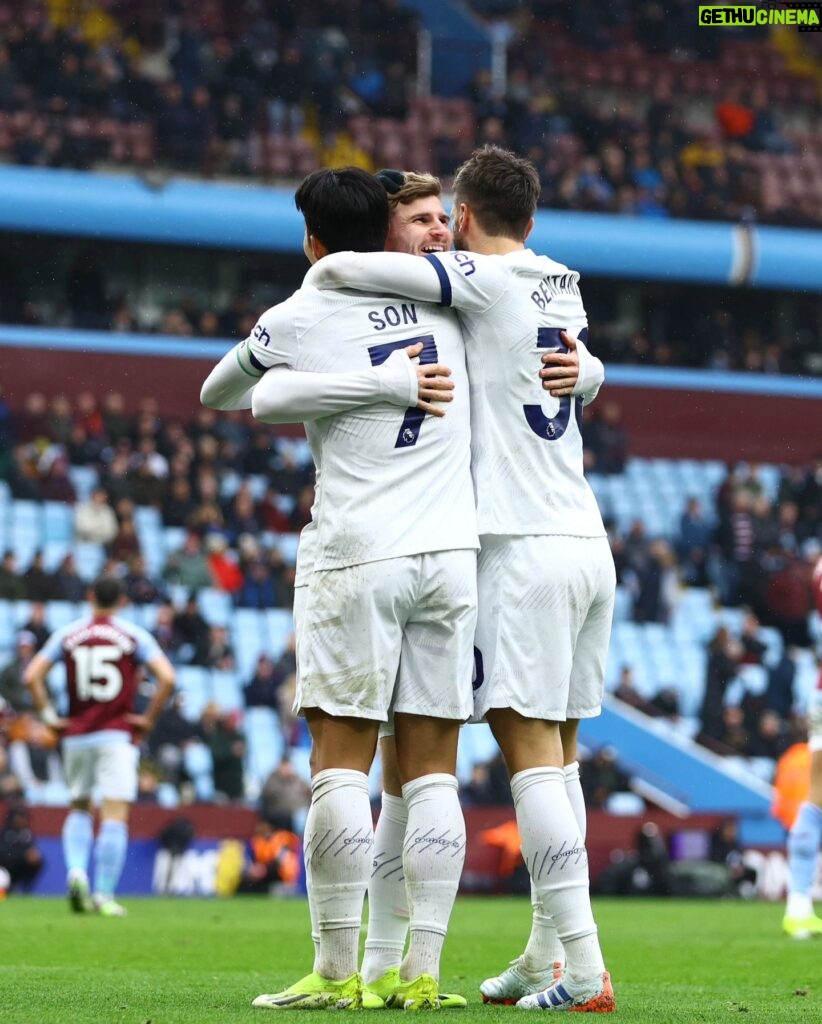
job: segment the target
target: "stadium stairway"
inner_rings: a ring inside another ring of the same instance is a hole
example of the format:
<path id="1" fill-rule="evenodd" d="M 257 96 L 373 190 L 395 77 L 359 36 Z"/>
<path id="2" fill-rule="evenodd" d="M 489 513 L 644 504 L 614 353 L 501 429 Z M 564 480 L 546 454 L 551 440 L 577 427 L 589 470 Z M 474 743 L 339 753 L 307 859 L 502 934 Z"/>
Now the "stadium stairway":
<path id="1" fill-rule="evenodd" d="M 690 813 L 728 815 L 738 819 L 741 839 L 745 844 L 767 846 L 784 844 L 784 830 L 770 815 L 772 787 L 756 778 L 749 770 L 738 770 L 735 763 L 719 757 L 673 730 L 664 720 L 648 718 L 612 696 L 606 696 L 603 712 L 599 718 L 583 720 L 580 724 L 580 743 L 594 750 L 610 744 L 618 750 L 620 767 L 632 777 L 632 787 L 667 810 L 684 816 Z"/>

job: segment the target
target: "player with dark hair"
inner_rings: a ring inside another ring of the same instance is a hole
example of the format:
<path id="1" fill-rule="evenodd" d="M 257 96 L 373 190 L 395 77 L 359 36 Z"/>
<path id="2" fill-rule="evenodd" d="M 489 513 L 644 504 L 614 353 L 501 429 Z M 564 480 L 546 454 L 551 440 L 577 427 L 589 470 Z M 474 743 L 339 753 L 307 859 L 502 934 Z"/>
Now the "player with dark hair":
<path id="1" fill-rule="evenodd" d="M 470 714 L 476 599 L 476 522 L 470 471 L 470 424 L 462 340 L 455 317 L 433 305 L 305 288 L 264 314 L 248 339 L 223 358 L 202 387 L 202 402 L 221 408 L 249 408 L 262 420 L 304 418 L 300 410 L 301 378 L 327 373 L 346 380 L 338 393 L 332 380 L 322 408 L 305 427 L 317 468 L 317 496 L 311 525 L 302 531 L 298 562 L 299 597 L 295 604 L 299 666 L 296 708 L 306 715 L 314 748 L 312 802 L 305 830 L 306 867 L 318 942 L 313 973 L 283 992 L 257 997 L 255 1005 L 279 1009 L 378 1006 L 383 1002 L 364 988 L 358 968 L 358 944 L 364 898 L 372 865 L 373 830 L 367 778 L 381 725 L 393 714 L 399 766 L 409 816 L 402 862 L 411 898 L 410 942 L 397 985 L 385 1002 L 406 1009 L 439 1008 L 439 962 L 464 858 L 465 828 L 457 793 L 456 752 L 460 725 Z M 312 189 L 301 200 L 306 221 L 306 253 L 313 263 L 336 249 L 362 249 L 362 216 L 374 224 L 383 215 L 382 248 L 389 225 L 385 188 L 370 174 L 356 203 L 340 188 L 336 203 L 326 203 L 341 171 L 312 174 Z M 454 395 L 446 418 L 421 396 Z M 433 383 L 408 359 L 411 354 L 430 367 Z"/>
<path id="2" fill-rule="evenodd" d="M 440 302 L 458 309 L 466 346 L 472 403 L 472 469 L 477 495 L 481 550 L 479 562 L 478 676 L 475 693 L 475 717 L 489 721 L 509 769 L 523 851 L 533 882 L 534 923 L 526 951 L 501 975 L 482 983 L 483 998 L 492 1002 L 515 1002 L 523 1009 L 611 1012 L 615 1007 L 612 985 L 604 966 L 589 898 L 584 809 L 576 757 L 578 719 L 600 714 L 615 589 L 615 570 L 601 516 L 584 474 L 579 423 L 583 404 L 595 395 L 602 377 L 593 373 L 585 346 L 576 346 L 581 365 L 577 382 L 567 380 L 562 364 L 541 370 L 552 400 L 536 391 L 532 375 L 545 350 L 574 349 L 572 333 L 585 340 L 588 326 L 575 271 L 524 248 L 539 200 L 539 178 L 533 165 L 507 150 L 484 146 L 457 169 L 453 217 L 455 244 L 465 250 L 413 260 L 402 254 L 340 254 L 313 268 L 306 279 L 318 287 L 356 288 Z M 564 955 L 565 972 L 557 978 L 554 965 Z"/>
<path id="3" fill-rule="evenodd" d="M 95 909 L 105 917 L 125 916 L 126 910 L 113 899 L 127 855 L 129 809 L 137 794 L 139 750 L 133 739 L 147 735 L 174 688 L 175 671 L 152 635 L 115 614 L 123 599 L 123 587 L 115 577 L 101 577 L 93 584 L 91 598 L 92 616 L 75 620 L 53 633 L 26 669 L 24 679 L 43 722 L 62 734 L 64 767 L 72 808 L 65 820 L 62 835 L 69 898 L 72 908 L 79 913 Z M 62 719 L 49 700 L 46 684 L 47 673 L 58 660 L 65 664 L 68 695 L 68 714 Z M 135 714 L 135 700 L 144 665 L 155 676 L 157 686 L 148 706 L 142 714 Z M 93 790 L 98 789 L 102 800 L 99 831 L 95 841 L 92 800 Z M 95 893 L 91 898 L 88 872 L 93 850 Z"/>

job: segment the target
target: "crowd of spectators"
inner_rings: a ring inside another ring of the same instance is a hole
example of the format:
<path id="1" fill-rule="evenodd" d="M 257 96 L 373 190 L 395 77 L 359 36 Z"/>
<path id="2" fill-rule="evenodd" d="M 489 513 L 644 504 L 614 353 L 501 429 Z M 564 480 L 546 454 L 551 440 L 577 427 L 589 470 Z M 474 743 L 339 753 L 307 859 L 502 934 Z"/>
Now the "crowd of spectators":
<path id="1" fill-rule="evenodd" d="M 132 605 L 151 606 L 153 631 L 175 665 L 237 673 L 236 638 L 225 625 L 207 621 L 197 595 L 206 587 L 223 593 L 236 609 L 292 608 L 295 566 L 283 553 L 281 537 L 298 533 L 309 519 L 313 493 L 313 466 L 296 456 L 294 444 L 244 415 L 199 409 L 190 424 L 162 416 L 154 399 L 142 399 L 134 416 L 127 413 L 122 395 L 111 391 L 98 401 L 85 391 L 71 400 L 32 393 L 18 412 L 4 417 L 11 456 L 2 471 L 14 499 L 61 502 L 71 511 L 75 540 L 103 550 L 105 570 L 121 576 Z M 717 751 L 774 758 L 795 738 L 803 723 L 795 718 L 795 649 L 810 647 L 811 573 L 822 549 L 822 460 L 783 469 L 776 502 L 769 500 L 756 465 L 731 465 L 715 496 L 715 508 L 703 509 L 697 499 L 688 500 L 675 537 L 649 536 L 641 519 L 626 529 L 607 523 L 619 583 L 629 598 L 631 618 L 638 623 L 669 623 L 683 587 L 710 588 L 720 605 L 747 609 L 739 636 L 721 628 L 710 644 L 699 739 Z M 57 568 L 47 566 L 40 550 L 23 566 L 12 548 L 0 559 L 0 599 L 30 602 L 29 613 L 0 672 L 0 700 L 11 717 L 5 730 L 12 765 L 0 785 L 15 788 L 10 778 L 47 781 L 60 775 L 53 737 L 30 713 L 30 698 L 21 684 L 22 670 L 46 637 L 48 601 L 82 601 L 87 587 L 70 548 Z M 167 709 L 151 742 L 143 798 L 154 799 L 159 780 L 180 788 L 192 783 L 183 755 L 187 744 L 200 744 L 210 751 L 213 790 L 227 800 L 243 800 L 245 744 L 241 717 L 212 704 L 193 722 L 177 702 Z M 293 640 L 276 660 L 264 652 L 242 683 L 244 706 L 270 708 L 279 720 L 286 748 L 306 742 L 304 732 L 289 712 L 296 678 Z M 619 473 L 625 466 L 629 443 L 615 410 L 586 432 L 586 462 L 597 473 Z M 149 571 L 136 524 L 140 508 L 155 508 L 165 527 L 177 528 L 179 544 L 154 571 Z M 652 702 L 639 695 L 627 667 L 615 694 L 644 712 L 677 718 L 676 679 L 667 680 Z M 467 798 L 481 803 L 499 790 L 492 766 L 479 770 L 467 790 Z M 77 501 L 68 466 L 91 466 L 98 481 L 84 501 Z M 767 664 L 759 631 L 762 624 L 777 628 L 784 640 L 784 656 Z M 768 673 L 768 684 L 752 697 L 739 682 L 745 665 L 758 665 Z"/>
<path id="2" fill-rule="evenodd" d="M 355 163 L 367 167 L 409 159 L 446 178 L 477 143 L 507 144 L 529 155 L 541 170 L 545 206 L 651 216 L 820 224 L 820 205 L 811 188 L 783 198 L 765 197 L 759 154 L 804 156 L 803 143 L 792 138 L 785 112 L 798 104 L 806 113 L 806 134 L 819 130 L 818 94 L 813 76 L 781 67 L 777 78 L 788 81 L 788 105 L 768 89 L 772 55 L 762 30 L 751 35 L 752 65 L 723 65 L 723 32 L 699 30 L 692 5 L 556 3 L 482 5 L 481 13 L 507 26 L 509 74 L 504 84 L 483 69 L 466 90 L 464 113 L 428 119 L 415 99 L 418 17 L 396 0 L 322 0 L 310 5 L 179 1 L 172 5 L 145 5 L 129 0 L 112 0 L 89 11 L 78 26 L 58 3 L 28 4 L 23 19 L 14 18 L 12 4 L 0 3 L 0 150 L 22 165 L 90 168 L 113 163 L 152 171 L 294 179 L 323 164 Z"/>

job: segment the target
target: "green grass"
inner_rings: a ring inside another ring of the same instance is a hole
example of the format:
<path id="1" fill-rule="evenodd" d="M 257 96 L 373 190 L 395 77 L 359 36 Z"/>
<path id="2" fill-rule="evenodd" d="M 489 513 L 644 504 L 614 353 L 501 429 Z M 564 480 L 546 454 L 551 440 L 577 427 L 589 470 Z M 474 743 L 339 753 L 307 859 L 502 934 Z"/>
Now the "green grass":
<path id="1" fill-rule="evenodd" d="M 261 992 L 281 989 L 310 970 L 311 951 L 305 902 L 256 899 L 210 900 L 125 900 L 131 915 L 125 920 L 70 915 L 64 900 L 13 897 L 0 904 L 0 1021 L 24 1024 L 237 1024 L 268 1019 L 275 1012 L 250 1008 L 251 999 Z M 781 907 L 773 904 L 712 901 L 598 900 L 595 907 L 608 966 L 614 979 L 620 1021 L 651 1024 L 735 1021 L 795 1024 L 822 1020 L 822 942 L 793 942 L 780 935 Z M 501 970 L 522 948 L 531 912 L 526 899 L 468 899 L 457 902 L 443 963 L 443 989 L 465 993 L 470 1007 L 447 1015 L 466 1024 L 495 1024 L 521 1011 L 482 1006 L 477 990 L 482 979 Z M 322 1014 L 303 1011 L 296 1020 L 309 1024 Z"/>

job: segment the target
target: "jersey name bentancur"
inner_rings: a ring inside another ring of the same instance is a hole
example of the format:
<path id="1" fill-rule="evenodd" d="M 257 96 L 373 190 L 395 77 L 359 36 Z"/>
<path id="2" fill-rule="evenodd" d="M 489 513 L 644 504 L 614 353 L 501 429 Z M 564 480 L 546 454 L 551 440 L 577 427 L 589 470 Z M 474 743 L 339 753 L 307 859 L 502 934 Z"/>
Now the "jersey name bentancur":
<path id="1" fill-rule="evenodd" d="M 69 737 L 109 730 L 133 733 L 127 718 L 133 711 L 143 664 L 161 656 L 162 652 L 155 638 L 144 629 L 115 616 L 79 618 L 52 634 L 41 652 L 50 662 L 64 661 L 69 704 L 68 711 L 69 724 L 63 735 Z"/>
<path id="2" fill-rule="evenodd" d="M 439 273 L 443 304 L 458 309 L 465 342 L 471 389 L 472 439 L 472 468 L 476 489 L 480 534 L 507 535 L 554 534 L 592 537 L 606 535 L 594 494 L 584 476 L 581 425 L 583 399 L 577 396 L 554 398 L 542 388 L 538 375 L 544 351 L 565 347 L 559 337 L 560 329 L 587 340 L 587 319 L 578 288 L 579 274 L 526 248 L 503 256 L 483 256 L 457 251 L 426 257 Z"/>
<path id="3" fill-rule="evenodd" d="M 354 371 L 381 363 L 395 350 L 422 341 L 421 362 L 442 362 L 450 367 L 456 390 L 444 418 L 427 417 L 422 411 L 380 403 L 306 423 L 306 432 L 318 472 L 319 486 L 313 512 L 314 527 L 308 533 L 313 550 L 313 569 L 330 569 L 425 552 L 478 547 L 476 520 L 470 472 L 470 420 L 467 377 L 461 333 L 454 314 L 424 302 L 327 291 L 305 285 L 289 299 L 265 312 L 244 345 L 245 355 L 258 370 L 281 366 L 297 370 L 319 372 Z M 301 576 L 312 568 L 300 559 Z"/>

